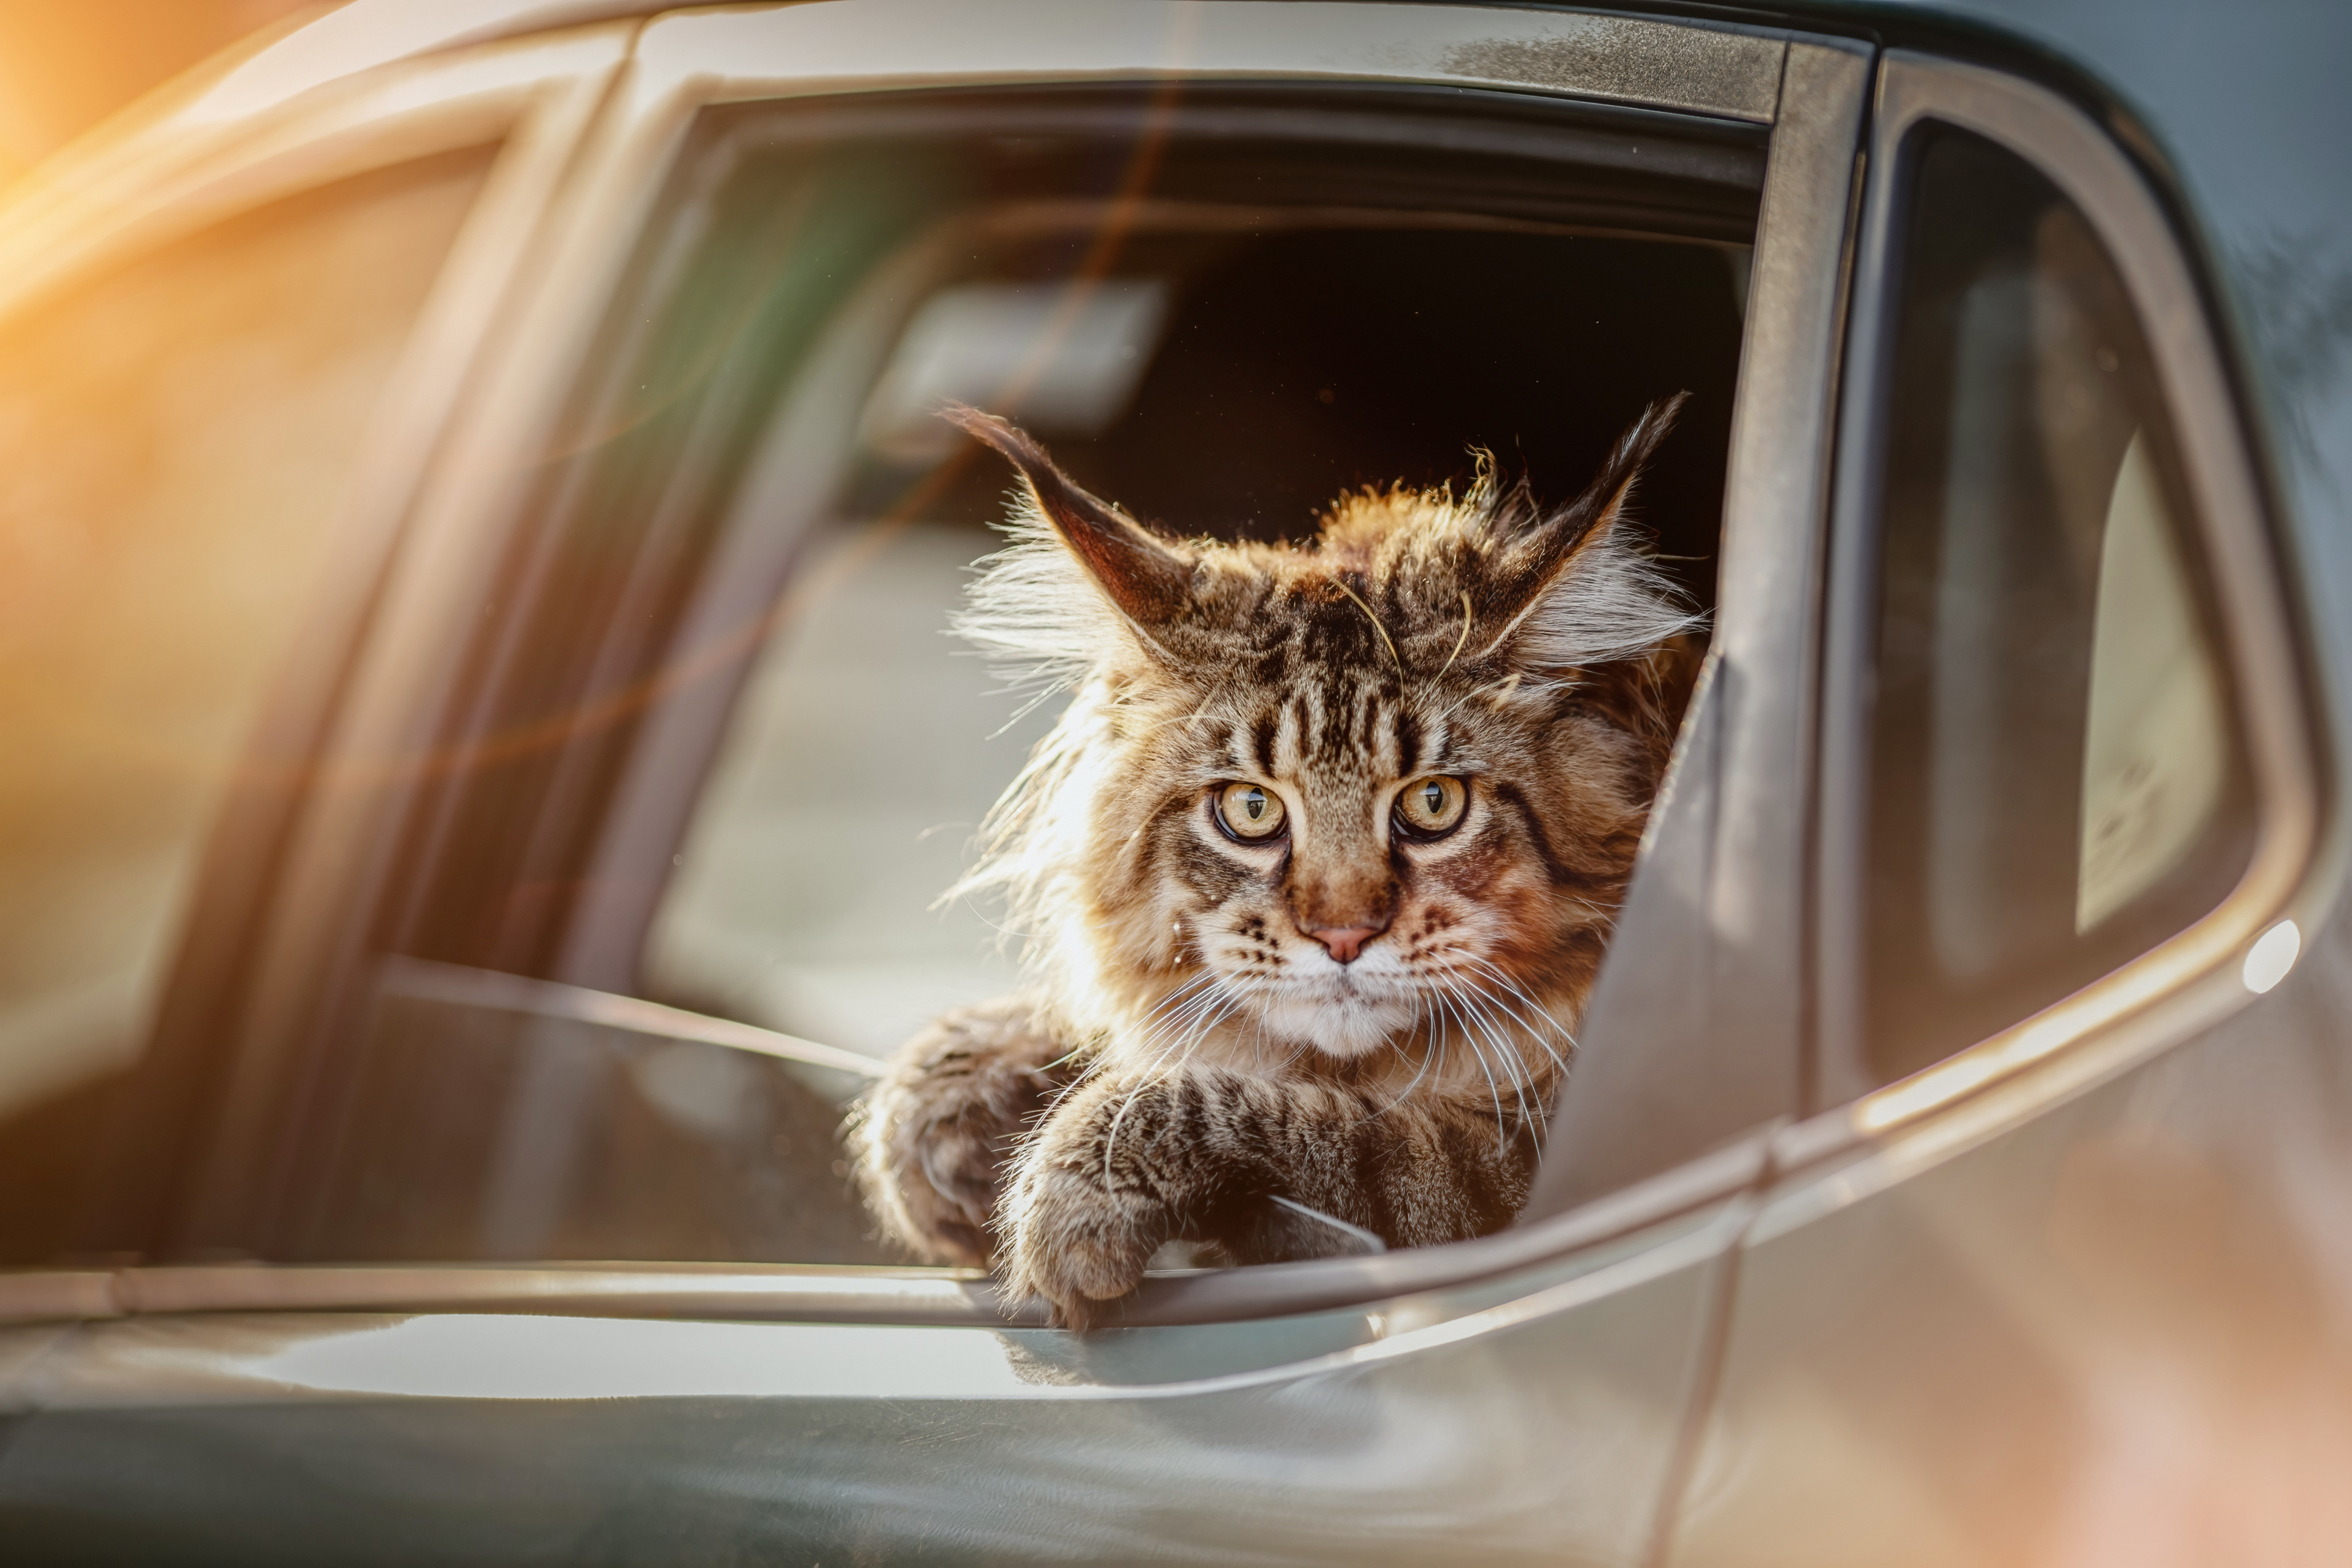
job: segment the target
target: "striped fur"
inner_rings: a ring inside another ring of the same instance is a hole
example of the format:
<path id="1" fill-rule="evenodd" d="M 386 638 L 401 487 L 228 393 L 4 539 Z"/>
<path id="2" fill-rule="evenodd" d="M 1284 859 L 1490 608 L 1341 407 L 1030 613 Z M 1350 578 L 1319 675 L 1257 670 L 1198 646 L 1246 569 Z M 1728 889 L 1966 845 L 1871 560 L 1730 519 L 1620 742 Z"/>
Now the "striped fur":
<path id="1" fill-rule="evenodd" d="M 1626 535 L 1626 500 L 1679 408 L 1679 397 L 1645 412 L 1576 502 L 1547 512 L 1485 465 L 1466 495 L 1397 489 L 1343 497 L 1303 546 L 1176 541 L 1078 489 L 1021 431 L 971 409 L 950 416 L 1012 458 L 1027 482 L 1013 543 L 981 576 L 960 629 L 1037 689 L 1071 689 L 1071 705 L 991 816 L 981 867 L 959 891 L 1001 891 L 1026 941 L 1023 996 L 942 1020 L 905 1049 L 857 1128 L 861 1175 L 884 1229 L 924 1257 L 1000 1266 L 1012 1291 L 1043 1296 L 1062 1322 L 1082 1325 L 1132 1286 L 1164 1241 L 1191 1238 L 1241 1261 L 1295 1255 L 1307 1241 L 1266 1198 L 1277 1194 L 1412 1246 L 1486 1234 L 1516 1215 L 1696 662 L 1697 624 Z M 1464 780 L 1469 803 L 1458 828 L 1432 841 L 1398 826 L 1399 792 L 1431 773 Z M 1222 829 L 1213 801 L 1228 783 L 1259 784 L 1287 808 L 1284 833 L 1249 843 Z M 1374 931 L 1349 963 L 1311 931 Z"/>

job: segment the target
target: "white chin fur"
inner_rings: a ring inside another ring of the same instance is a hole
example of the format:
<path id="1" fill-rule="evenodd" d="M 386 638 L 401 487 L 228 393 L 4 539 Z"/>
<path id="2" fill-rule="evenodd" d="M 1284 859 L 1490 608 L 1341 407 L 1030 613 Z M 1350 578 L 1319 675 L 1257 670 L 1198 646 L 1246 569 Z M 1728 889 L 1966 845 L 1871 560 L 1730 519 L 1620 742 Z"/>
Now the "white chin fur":
<path id="1" fill-rule="evenodd" d="M 1262 1004 L 1261 1016 L 1269 1033 L 1288 1041 L 1306 1044 L 1337 1058 L 1352 1058 L 1381 1047 L 1411 1025 L 1414 1009 L 1402 1001 L 1380 1000 L 1341 994 L 1335 988 L 1322 996 L 1279 996 Z"/>

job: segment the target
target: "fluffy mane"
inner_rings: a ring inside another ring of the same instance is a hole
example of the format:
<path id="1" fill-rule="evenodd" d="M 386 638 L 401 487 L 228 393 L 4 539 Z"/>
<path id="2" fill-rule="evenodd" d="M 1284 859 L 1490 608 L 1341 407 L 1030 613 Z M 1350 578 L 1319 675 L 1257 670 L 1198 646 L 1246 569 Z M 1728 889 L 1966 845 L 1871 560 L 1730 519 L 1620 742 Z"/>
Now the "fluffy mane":
<path id="1" fill-rule="evenodd" d="M 1034 1001 L 1075 1039 L 1134 1026 L 1158 999 L 1102 937 L 1107 792 L 1132 787 L 1118 761 L 1150 748 L 1155 732 L 1200 727 L 1202 705 L 1260 680 L 1267 644 L 1299 639 L 1299 621 L 1337 595 L 1352 603 L 1416 706 L 1538 715 L 1612 669 L 1611 698 L 1656 683 L 1645 661 L 1705 624 L 1641 546 L 1628 507 L 1643 466 L 1672 426 L 1681 395 L 1648 410 L 1616 443 L 1591 488 L 1565 507 L 1540 507 L 1524 479 L 1506 483 L 1483 450 L 1468 488 L 1370 488 L 1341 496 L 1321 516 L 1313 538 L 1275 544 L 1167 536 L 1080 492 L 1056 471 L 1010 493 L 1004 549 L 982 561 L 954 627 L 1029 705 L 1068 690 L 1071 702 L 982 826 L 978 864 L 945 897 L 1003 896 Z M 1070 544 L 1066 523 L 1055 517 L 1054 480 L 1161 549 L 1187 584 L 1181 612 L 1148 622 L 1122 605 L 1103 572 Z M 1000 445 L 1010 427 L 971 410 L 948 416 Z"/>

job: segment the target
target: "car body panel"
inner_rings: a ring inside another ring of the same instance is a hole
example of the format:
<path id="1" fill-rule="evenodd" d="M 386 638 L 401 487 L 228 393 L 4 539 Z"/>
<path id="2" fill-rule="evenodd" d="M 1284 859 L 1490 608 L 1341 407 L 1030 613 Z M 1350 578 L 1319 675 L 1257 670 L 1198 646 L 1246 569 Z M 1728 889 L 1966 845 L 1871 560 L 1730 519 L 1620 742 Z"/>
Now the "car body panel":
<path id="1" fill-rule="evenodd" d="M 1016 1327 L 731 1321 L 721 1304 L 616 1291 L 618 1317 L 374 1310 L 363 1281 L 341 1313 L 255 1310 L 226 1290 L 180 1298 L 102 1271 L 49 1275 L 7 1300 L 15 1316 L 89 1318 L 0 1332 L 0 1507 L 52 1545 L 226 1560 L 509 1560 L 524 1555 L 649 1558 L 845 1548 L 878 1558 L 1876 1563 L 2157 1561 L 2206 1542 L 2221 1556 L 2336 1561 L 2352 1528 L 2326 1484 L 2352 1458 L 2352 1110 L 2345 1087 L 2352 931 L 2336 912 L 2342 813 L 2326 810 L 2273 903 L 2306 933 L 2294 973 L 2253 998 L 2226 964 L 2177 976 L 2155 1009 L 2114 1017 L 1987 1087 L 1863 1128 L 1841 1108 L 1772 1139 L 1768 1186 L 1643 1233 L 1393 1301 L 1249 1321 L 1120 1329 L 1091 1341 Z M 699 106 L 782 92 L 1184 71 L 1480 83 L 1788 122 L 1782 68 L 1847 116 L 1815 132 L 1852 142 L 1866 47 L 1784 41 L 1785 11 L 1746 29 L 1426 6 L 1263 6 L 1218 3 L 1024 12 L 1032 30 L 976 26 L 970 6 L 743 8 L 655 19 L 625 72 L 633 21 L 493 50 L 575 49 L 586 65 L 509 74 L 483 100 L 558 102 L 512 228 L 475 238 L 483 279 L 445 313 L 442 396 L 384 460 L 401 482 L 383 518 L 411 527 L 334 746 L 361 770 L 415 756 L 453 679 L 446 632 L 531 478 L 509 458 L 544 440 L 661 175 Z M 2341 8 L 2050 4 L 1817 6 L 1820 22 L 2035 64 L 2107 122 L 2158 184 L 2212 306 L 2262 490 L 2242 520 L 2280 532 L 2312 694 L 2341 716 L 2352 662 L 2352 193 L 2339 156 L 2352 117 L 2336 78 L 2352 37 Z M 394 31 L 395 1 L 352 6 L 190 89 L 164 135 L 126 124 L 82 153 L 88 195 L 37 191 L 0 247 L 9 284 L 150 240 L 104 210 L 147 188 L 190 190 L 180 223 L 256 198 L 196 154 L 264 170 L 270 115 L 289 149 L 323 144 L 342 68 L 390 102 L 438 69 L 477 69 L 485 36 L 655 11 L 646 5 L 413 6 Z M 1803 1017 L 1811 607 L 1742 628 L 1730 613 L 1703 726 L 1714 780 L 1798 780 L 1680 846 L 1739 875 L 1669 889 L 1751 959 L 1759 1032 L 1796 1040 Z M 1819 404 L 1743 411 L 1736 511 L 1778 521 L 1752 534 L 1752 574 L 1810 607 L 1821 558 L 1791 552 L 1822 521 L 1843 278 L 1814 242 L 1776 284 L 1765 249 L 1756 287 L 1776 346 L 1751 323 L 1750 363 L 1808 368 Z M 337 953 L 311 942 L 382 869 L 353 860 L 383 801 L 353 789 L 311 820 L 262 987 L 294 1013 Z M 1609 1149 L 1604 1128 L 1559 1205 L 1608 1191 L 1642 1153 Z M 1660 37 L 1691 42 L 1706 68 L 1645 98 L 1640 79 Z M 1849 185 L 1815 148 L 1806 200 L 1842 236 Z M 528 252 L 533 287 L 517 291 L 490 258 Z M 225 1214 L 253 1199 L 232 1181 L 205 1200 Z M 1085 39 L 1040 68 L 1055 29 Z"/>
<path id="2" fill-rule="evenodd" d="M 1989 1104 L 1963 1129 L 1787 1184 L 1767 1201 L 1743 1250 L 1721 1386 L 1670 1560 L 1691 1563 L 2339 1562 L 2352 1542 L 2342 1478 L 2352 1458 L 2352 1142 L 2343 1133 L 2352 1104 L 2339 1055 L 2347 1026 L 2341 948 L 2309 954 L 2310 972 L 2193 1040 L 2059 1104 Z"/>
<path id="3" fill-rule="evenodd" d="M 1054 1331 L 538 1318 L 525 1315 L 161 1317 L 84 1327 L 71 1355 L 31 1373 L 42 1408 L 0 1461 L 0 1501 L 20 1542 L 248 1562 L 306 1561 L 330 1542 L 339 1560 L 404 1562 L 614 1554 L 633 1561 L 797 1551 L 945 1561 L 1428 1561 L 1467 1550 L 1480 1562 L 1642 1562 L 1688 1396 L 1691 1349 L 1707 1316 L 1707 1266 L 1745 1215 L 1721 1211 L 1550 1280 L 1526 1277 L 1485 1293 L 1501 1303 L 1410 1298 L 1381 1310 L 1216 1327 L 1123 1330 L 1082 1338 Z M 0 1334 L 0 1348 L 37 1354 L 54 1330 Z"/>

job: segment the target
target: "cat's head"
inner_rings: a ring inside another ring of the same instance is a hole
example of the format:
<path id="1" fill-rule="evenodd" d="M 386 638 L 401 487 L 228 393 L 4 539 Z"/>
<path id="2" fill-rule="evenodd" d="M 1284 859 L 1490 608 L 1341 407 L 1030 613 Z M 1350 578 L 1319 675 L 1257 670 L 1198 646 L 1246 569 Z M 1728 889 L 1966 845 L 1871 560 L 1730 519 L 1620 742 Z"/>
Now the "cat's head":
<path id="1" fill-rule="evenodd" d="M 1464 1065 L 1492 1045 L 1528 1059 L 1556 1047 L 1582 1005 L 1623 889 L 1695 665 L 1694 616 L 1627 536 L 1627 498 L 1680 407 L 1681 397 L 1652 406 L 1620 441 L 1584 495 L 1552 511 L 1483 470 L 1468 494 L 1398 489 L 1342 497 L 1303 546 L 1178 540 L 1147 527 L 1071 482 L 1035 442 L 1000 418 L 961 407 L 947 416 L 1013 461 L 1026 483 L 1013 547 L 988 563 L 960 629 L 988 650 L 1076 695 L 995 815 L 977 883 L 1008 887 L 1041 982 L 1069 1024 L 1147 1051 L 1248 1050 L 1350 1059 L 1391 1046 L 1398 1062 L 1421 1062 L 1461 1037 Z"/>

